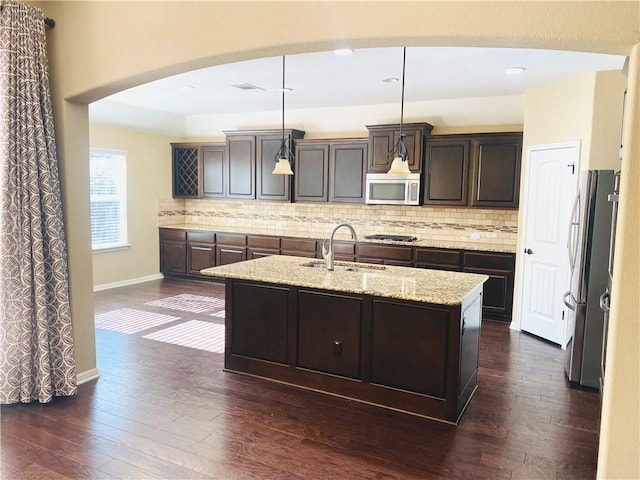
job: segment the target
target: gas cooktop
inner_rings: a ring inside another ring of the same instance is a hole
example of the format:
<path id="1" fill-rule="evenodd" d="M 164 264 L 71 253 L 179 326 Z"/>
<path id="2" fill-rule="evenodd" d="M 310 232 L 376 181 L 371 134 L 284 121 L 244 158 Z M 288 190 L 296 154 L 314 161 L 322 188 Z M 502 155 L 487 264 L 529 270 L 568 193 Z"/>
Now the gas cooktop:
<path id="1" fill-rule="evenodd" d="M 384 240 L 404 242 L 412 242 L 417 240 L 417 237 L 411 236 L 396 235 L 388 234 L 375 234 L 371 235 L 365 236 L 366 239 L 377 240 Z"/>

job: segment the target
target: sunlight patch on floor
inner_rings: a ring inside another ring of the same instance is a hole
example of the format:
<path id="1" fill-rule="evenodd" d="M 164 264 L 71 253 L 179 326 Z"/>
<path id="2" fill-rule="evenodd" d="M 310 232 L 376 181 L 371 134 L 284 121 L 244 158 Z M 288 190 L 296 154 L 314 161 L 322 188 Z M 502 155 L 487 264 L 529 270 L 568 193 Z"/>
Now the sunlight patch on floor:
<path id="1" fill-rule="evenodd" d="M 220 299 L 216 298 L 190 294 L 182 294 L 178 295 L 145 303 L 147 305 L 195 313 L 201 313 L 218 308 L 222 308 L 225 304 L 224 299 Z"/>
<path id="2" fill-rule="evenodd" d="M 143 338 L 155 340 L 163 342 L 207 351 L 217 353 L 224 353 L 225 349 L 225 327 L 223 325 L 195 320 L 193 320 L 145 335 Z"/>
<path id="3" fill-rule="evenodd" d="M 180 317 L 173 316 L 156 313 L 133 309 L 126 308 L 95 315 L 95 327 L 98 329 L 113 331 L 128 334 L 134 333 L 180 319 Z"/>

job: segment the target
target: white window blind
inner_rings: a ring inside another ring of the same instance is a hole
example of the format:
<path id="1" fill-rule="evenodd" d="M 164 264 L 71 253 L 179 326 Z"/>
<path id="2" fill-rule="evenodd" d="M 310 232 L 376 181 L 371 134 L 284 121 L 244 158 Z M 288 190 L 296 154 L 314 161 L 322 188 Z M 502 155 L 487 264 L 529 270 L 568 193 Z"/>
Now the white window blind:
<path id="1" fill-rule="evenodd" d="M 98 250 L 121 248 L 127 246 L 127 214 L 126 191 L 126 166 L 127 152 L 111 150 L 92 150 L 90 152 L 90 190 L 92 250 Z"/>

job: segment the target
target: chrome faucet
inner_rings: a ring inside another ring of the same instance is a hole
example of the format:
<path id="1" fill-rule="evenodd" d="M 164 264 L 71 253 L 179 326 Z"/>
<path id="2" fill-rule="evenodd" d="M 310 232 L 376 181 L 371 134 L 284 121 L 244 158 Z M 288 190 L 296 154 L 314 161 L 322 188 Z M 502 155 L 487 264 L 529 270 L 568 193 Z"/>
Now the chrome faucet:
<path id="1" fill-rule="evenodd" d="M 352 239 L 357 242 L 357 235 L 354 229 L 351 225 L 346 223 L 343 223 L 336 226 L 333 230 L 330 237 L 329 242 L 328 251 L 325 247 L 326 238 L 323 244 L 322 253 L 326 263 L 327 270 L 332 271 L 334 270 L 334 259 L 333 242 L 334 236 L 337 230 L 342 227 L 347 227 L 351 231 Z"/>

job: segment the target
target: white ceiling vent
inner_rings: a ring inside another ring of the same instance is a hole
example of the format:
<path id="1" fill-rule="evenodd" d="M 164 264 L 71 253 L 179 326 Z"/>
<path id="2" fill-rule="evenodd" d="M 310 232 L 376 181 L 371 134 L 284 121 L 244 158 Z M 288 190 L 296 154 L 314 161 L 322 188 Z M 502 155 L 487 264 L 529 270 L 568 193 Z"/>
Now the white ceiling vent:
<path id="1" fill-rule="evenodd" d="M 264 90 L 263 88 L 247 83 L 241 83 L 243 84 L 239 84 L 231 85 L 234 87 L 243 90 Z"/>

